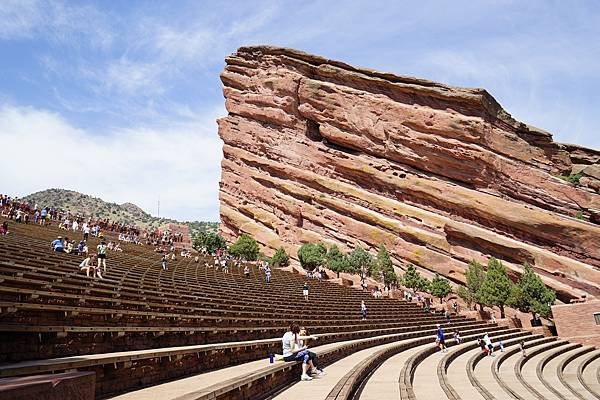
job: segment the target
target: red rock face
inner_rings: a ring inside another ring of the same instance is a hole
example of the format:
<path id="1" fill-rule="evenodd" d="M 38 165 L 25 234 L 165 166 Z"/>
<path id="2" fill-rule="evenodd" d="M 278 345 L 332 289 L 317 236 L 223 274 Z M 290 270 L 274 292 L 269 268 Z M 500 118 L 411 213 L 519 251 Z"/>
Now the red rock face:
<path id="1" fill-rule="evenodd" d="M 429 81 L 363 69 L 289 49 L 260 46 L 241 48 L 227 59 L 222 78 L 228 116 L 219 120 L 219 134 L 224 142 L 220 196 L 222 232 L 229 240 L 244 232 L 253 235 L 269 254 L 282 245 L 295 257 L 298 246 L 306 242 L 336 243 L 346 251 L 358 245 L 375 249 L 382 242 L 390 249 L 398 267 L 413 263 L 425 272 L 442 274 L 457 282 L 464 282 L 464 270 L 472 258 L 483 263 L 492 255 L 502 260 L 516 278 L 524 261 L 532 264 L 563 301 L 586 293 L 591 297 L 600 295 L 600 226 L 589 221 L 600 221 L 599 168 L 600 153 L 594 150 L 554 143 L 551 134 L 514 120 L 485 90 L 452 87 Z M 575 186 L 558 177 L 581 172 L 581 185 Z"/>

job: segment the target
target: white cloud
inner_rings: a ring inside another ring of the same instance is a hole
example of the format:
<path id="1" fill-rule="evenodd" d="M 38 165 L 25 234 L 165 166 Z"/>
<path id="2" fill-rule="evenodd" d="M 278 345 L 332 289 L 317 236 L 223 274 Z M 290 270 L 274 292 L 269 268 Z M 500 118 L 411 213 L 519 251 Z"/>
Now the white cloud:
<path id="1" fill-rule="evenodd" d="M 139 94 L 140 90 L 145 94 L 160 94 L 164 92 L 163 85 L 161 79 L 166 73 L 165 68 L 159 63 L 134 62 L 125 58 L 109 63 L 101 77 L 107 88 L 116 92 L 123 92 L 132 95 Z"/>
<path id="2" fill-rule="evenodd" d="M 31 36 L 37 24 L 42 20 L 42 16 L 38 7 L 38 2 L 33 0 L 5 0 L 0 3 L 0 38 L 4 39 L 11 38 L 26 38 Z"/>
<path id="3" fill-rule="evenodd" d="M 58 42 L 62 44 L 77 47 L 92 45 L 93 47 L 106 49 L 112 44 L 114 37 L 111 27 L 110 17 L 89 5 L 82 6 L 58 1 L 32 0 L 2 0 L 0 4 L 0 39 L 22 39 L 37 36 L 46 40 Z"/>
<path id="4" fill-rule="evenodd" d="M 8 187 L 13 195 L 22 196 L 35 191 L 53 187 L 72 189 L 119 203 L 130 201 L 155 214 L 158 197 L 161 202 L 161 216 L 186 219 L 218 220 L 217 199 L 221 155 L 221 143 L 216 133 L 215 118 L 223 112 L 220 108 L 189 122 L 173 125 L 169 128 L 147 127 L 114 130 L 102 135 L 94 134 L 75 127 L 58 114 L 28 107 L 19 107 L 5 104 L 0 107 L 0 140 L 5 150 L 0 158 L 0 167 L 4 172 L 0 177 L 0 186 L 3 193 Z"/>

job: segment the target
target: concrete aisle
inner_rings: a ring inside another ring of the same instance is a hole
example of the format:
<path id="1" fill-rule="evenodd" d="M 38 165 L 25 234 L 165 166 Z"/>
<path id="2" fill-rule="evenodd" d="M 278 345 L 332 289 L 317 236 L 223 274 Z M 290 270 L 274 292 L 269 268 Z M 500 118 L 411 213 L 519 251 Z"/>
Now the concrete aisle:
<path id="1" fill-rule="evenodd" d="M 373 353 L 395 346 L 399 343 L 400 341 L 374 347 L 359 351 L 336 362 L 330 365 L 325 368 L 326 375 L 319 377 L 315 377 L 310 381 L 300 381 L 295 384 L 278 395 L 273 399 L 280 400 L 295 400 L 304 398 L 314 400 L 325 399 L 338 382 L 353 368 L 359 364 Z"/>
<path id="2" fill-rule="evenodd" d="M 453 388 L 462 399 L 477 400 L 486 400 L 471 383 L 467 374 L 467 368 L 469 360 L 475 355 L 481 352 L 480 346 L 477 348 L 466 352 L 458 357 L 450 363 L 449 367 L 446 373 L 448 381 Z M 495 358 L 491 356 L 486 358 L 494 359 Z"/>
<path id="3" fill-rule="evenodd" d="M 524 364 L 522 369 L 521 374 L 524 380 L 530 385 L 546 399 L 549 400 L 561 400 L 542 383 L 537 374 L 537 367 L 540 362 L 552 352 L 560 351 L 560 348 L 565 346 L 561 346 L 554 349 L 550 349 L 539 354 L 535 356 L 530 359 Z M 533 396 L 533 393 L 530 394 Z"/>
<path id="4" fill-rule="evenodd" d="M 566 366 L 563 372 L 563 376 L 566 382 L 583 398 L 587 400 L 597 400 L 596 396 L 588 391 L 581 383 L 578 378 L 577 374 L 580 363 L 585 360 L 593 354 L 600 352 L 600 349 L 593 352 L 588 354 L 587 354 L 572 361 Z"/>
<path id="5" fill-rule="evenodd" d="M 391 400 L 400 399 L 399 374 L 405 363 L 411 356 L 435 344 L 429 343 L 399 353 L 391 357 L 383 363 L 374 372 L 368 380 L 359 398 L 361 400 L 380 400 L 389 399 Z"/>

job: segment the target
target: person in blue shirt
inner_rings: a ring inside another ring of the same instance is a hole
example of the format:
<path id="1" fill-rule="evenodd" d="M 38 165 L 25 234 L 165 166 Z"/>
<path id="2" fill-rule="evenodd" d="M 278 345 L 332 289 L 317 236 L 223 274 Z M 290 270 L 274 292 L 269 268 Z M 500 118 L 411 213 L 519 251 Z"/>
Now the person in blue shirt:
<path id="1" fill-rule="evenodd" d="M 54 252 L 64 252 L 64 246 L 61 235 L 58 238 L 51 243 Z"/>
<path id="2" fill-rule="evenodd" d="M 436 342 L 437 342 L 440 349 L 440 351 L 445 352 L 447 351 L 447 348 L 445 344 L 445 337 L 443 329 L 440 325 L 441 324 L 437 324 L 437 335 Z"/>

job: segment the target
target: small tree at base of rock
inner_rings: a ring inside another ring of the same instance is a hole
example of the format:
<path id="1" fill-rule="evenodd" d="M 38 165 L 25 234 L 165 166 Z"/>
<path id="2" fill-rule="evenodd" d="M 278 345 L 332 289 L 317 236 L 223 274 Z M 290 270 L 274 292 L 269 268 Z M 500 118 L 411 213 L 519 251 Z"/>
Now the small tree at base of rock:
<path id="1" fill-rule="evenodd" d="M 383 277 L 384 284 L 386 285 L 397 284 L 398 278 L 394 270 L 392 261 L 386 248 L 384 244 L 380 244 L 379 249 L 377 256 L 377 263 Z"/>
<path id="2" fill-rule="evenodd" d="M 431 283 L 431 294 L 434 296 L 439 298 L 441 303 L 443 298 L 447 296 L 452 290 L 451 286 L 448 280 L 436 274 Z"/>
<path id="3" fill-rule="evenodd" d="M 533 314 L 537 313 L 543 317 L 551 317 L 551 306 L 556 299 L 556 293 L 551 289 L 547 288 L 539 276 L 528 263 L 525 263 L 523 273 L 518 283 L 514 285 L 512 295 L 509 304 L 523 312 L 528 312 Z"/>
<path id="4" fill-rule="evenodd" d="M 367 274 L 371 269 L 374 261 L 372 255 L 365 250 L 360 247 L 356 247 L 348 256 L 349 263 L 352 268 L 354 272 L 359 274 L 363 283 L 365 279 Z"/>
<path id="5" fill-rule="evenodd" d="M 307 243 L 302 245 L 298 251 L 298 258 L 303 268 L 309 271 L 311 271 L 320 266 L 325 262 L 325 257 L 327 253 L 327 249 L 324 245 L 320 243 L 316 244 L 311 243 Z"/>
<path id="6" fill-rule="evenodd" d="M 420 282 L 422 278 L 416 269 L 413 264 L 408 264 L 407 268 L 402 278 L 403 285 L 414 290 L 418 290 Z"/>
<path id="7" fill-rule="evenodd" d="M 503 266 L 501 262 L 493 257 L 491 257 L 488 263 L 487 273 L 484 281 L 480 289 L 481 301 L 488 306 L 497 306 L 500 308 L 501 318 L 505 318 L 505 312 L 504 308 L 507 304 L 513 293 L 513 287 L 514 285 L 508 277 L 505 267 Z"/>
<path id="8" fill-rule="evenodd" d="M 226 249 L 226 242 L 224 238 L 218 234 L 214 232 L 202 232 L 194 236 L 193 241 L 193 245 L 194 249 L 199 250 L 205 249 L 209 254 L 213 254 L 219 249 Z"/>
<path id="9" fill-rule="evenodd" d="M 236 257 L 240 257 L 244 259 L 249 261 L 253 261 L 257 260 L 260 250 L 259 246 L 254 238 L 247 234 L 242 234 L 238 239 L 229 249 L 230 254 Z"/>
<path id="10" fill-rule="evenodd" d="M 419 275 L 419 279 L 417 283 L 417 290 L 424 292 L 430 293 L 431 291 L 431 281 L 426 278 Z"/>
<path id="11" fill-rule="evenodd" d="M 328 268 L 337 274 L 337 278 L 341 277 L 340 276 L 340 272 L 351 272 L 351 267 L 349 263 L 348 257 L 343 253 L 342 253 L 336 245 L 332 245 L 328 252 L 327 252 L 325 264 Z"/>
<path id="12" fill-rule="evenodd" d="M 287 267 L 289 264 L 289 257 L 284 248 L 280 247 L 275 253 L 271 259 L 270 261 L 272 266 L 277 267 Z"/>
<path id="13" fill-rule="evenodd" d="M 485 279 L 486 274 L 482 266 L 477 262 L 473 260 L 469 263 L 467 271 L 465 272 L 466 278 L 466 289 L 469 293 L 469 297 L 471 301 L 476 303 L 480 305 L 481 311 L 483 308 L 480 289 Z"/>
<path id="14" fill-rule="evenodd" d="M 473 299 L 472 295 L 468 289 L 464 286 L 460 285 L 457 290 L 457 293 L 459 297 L 463 299 L 466 303 L 468 308 L 470 308 L 473 303 Z"/>

